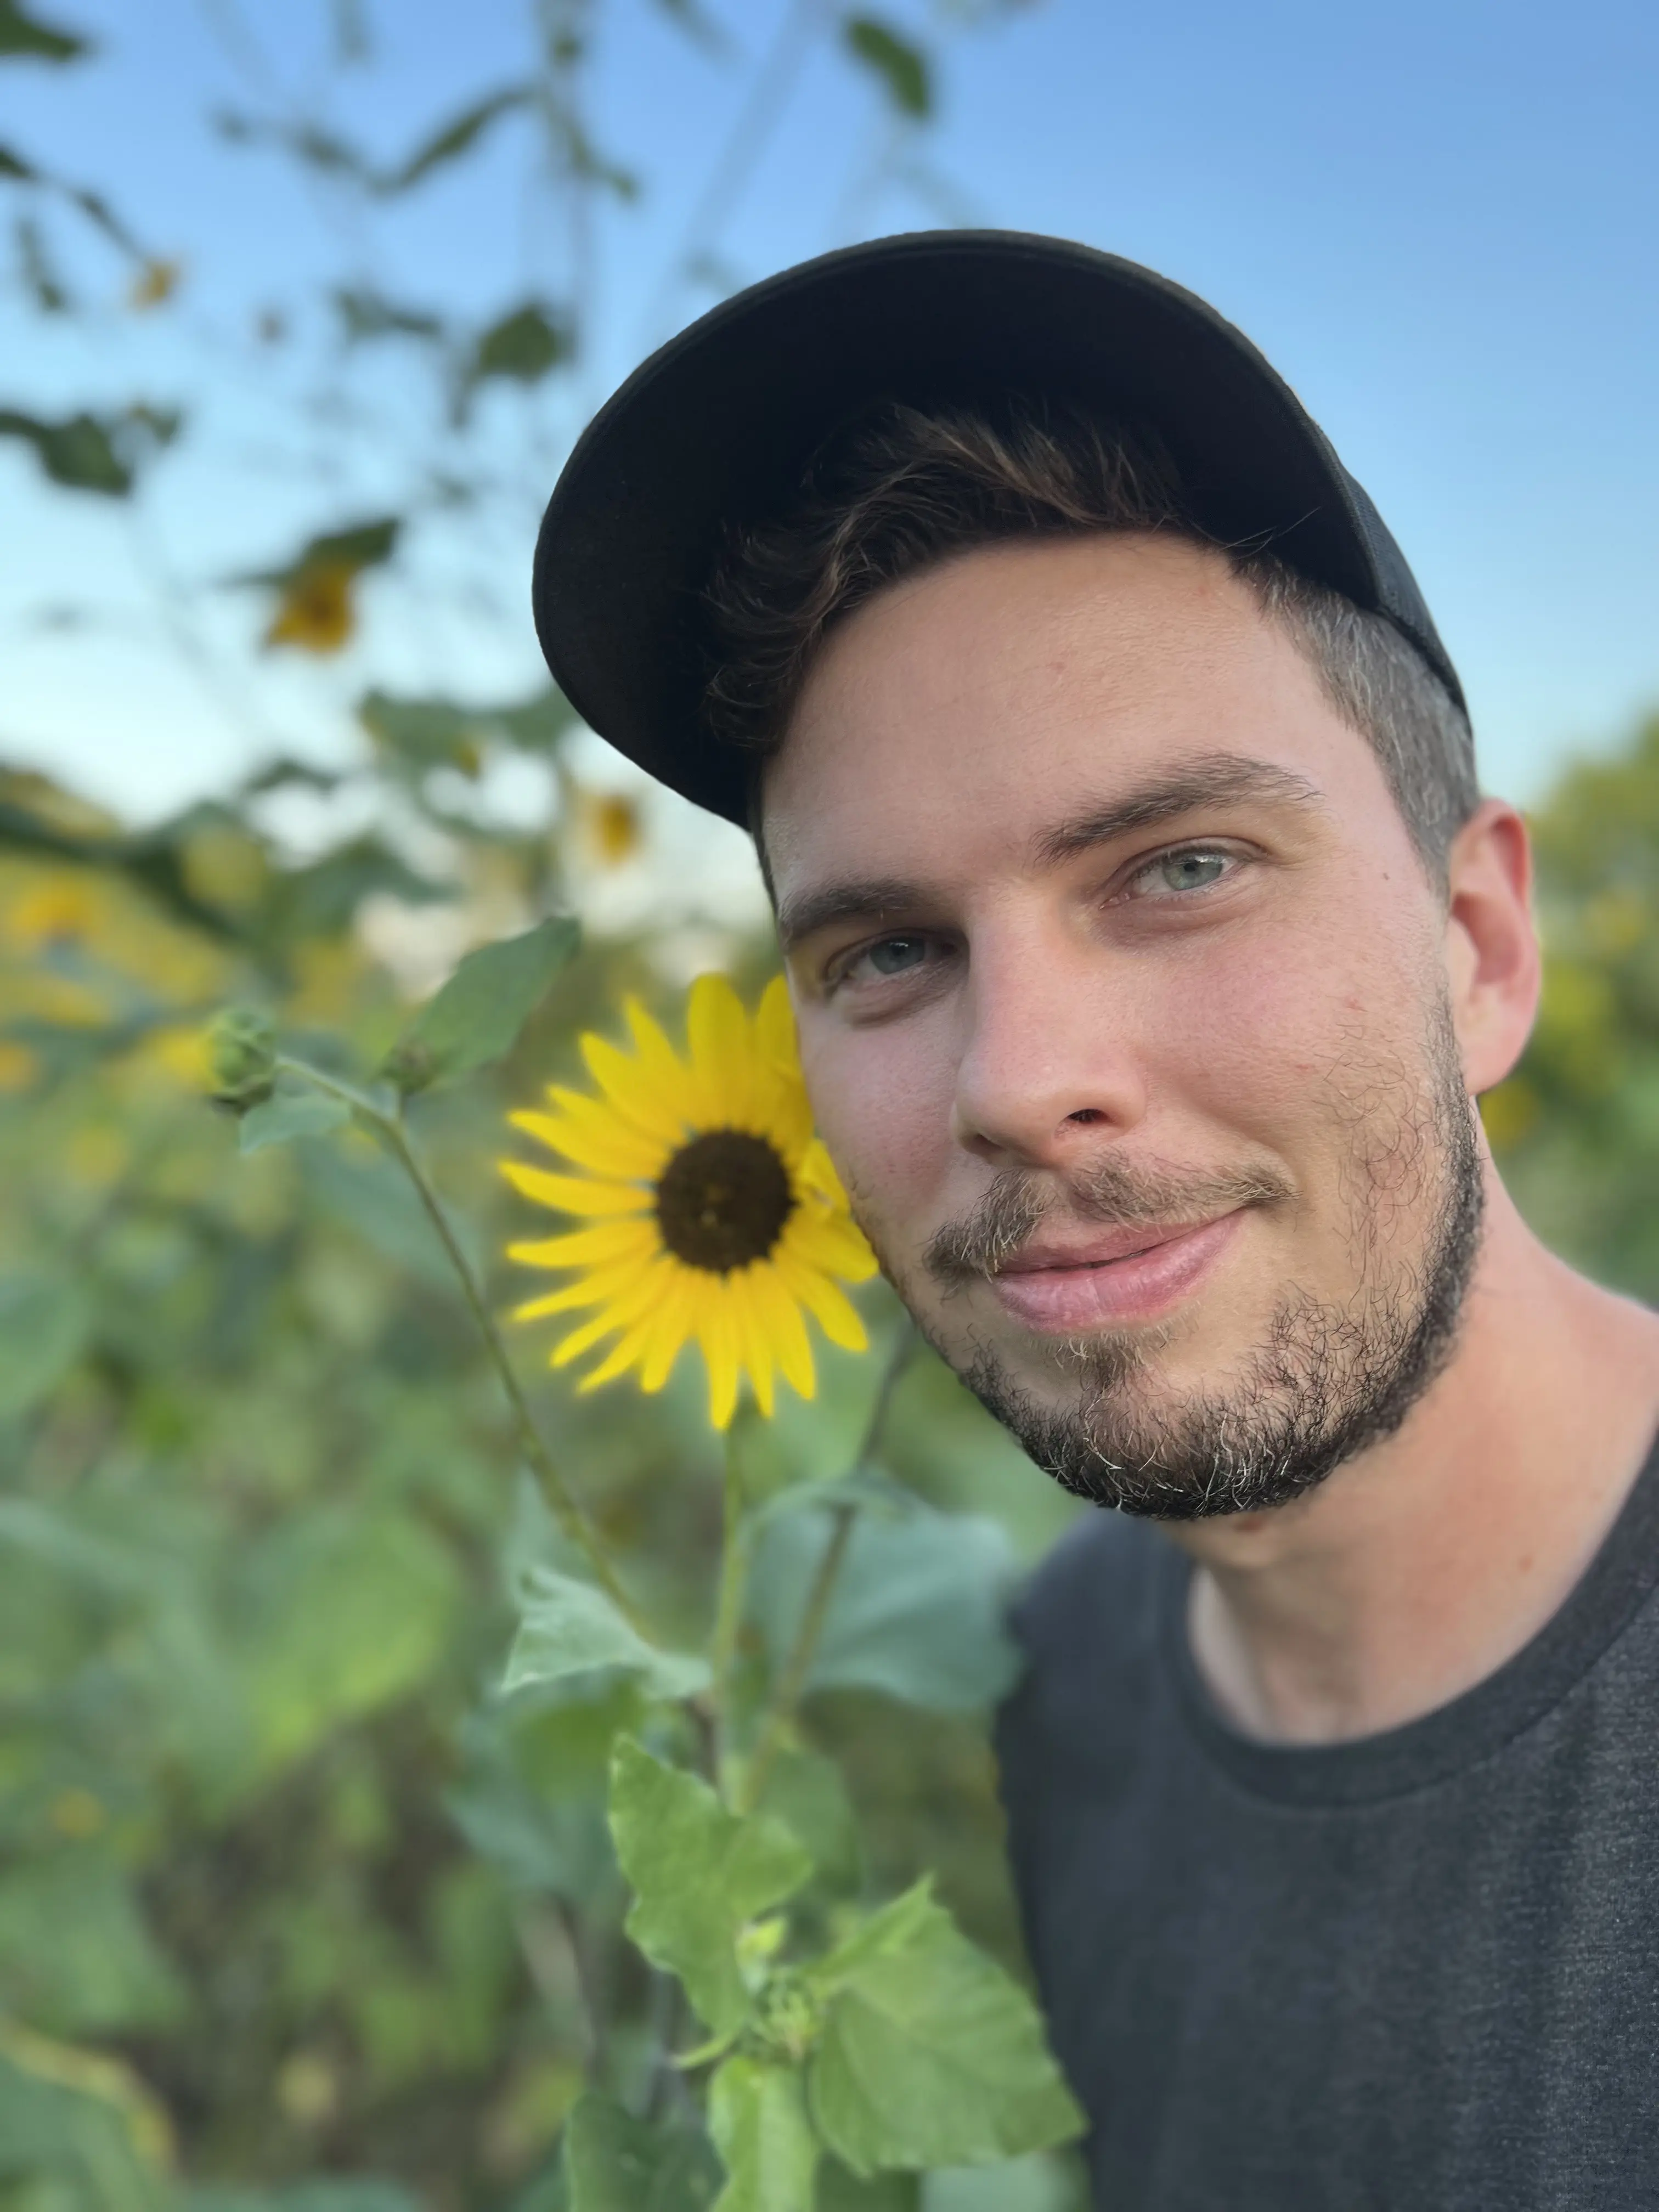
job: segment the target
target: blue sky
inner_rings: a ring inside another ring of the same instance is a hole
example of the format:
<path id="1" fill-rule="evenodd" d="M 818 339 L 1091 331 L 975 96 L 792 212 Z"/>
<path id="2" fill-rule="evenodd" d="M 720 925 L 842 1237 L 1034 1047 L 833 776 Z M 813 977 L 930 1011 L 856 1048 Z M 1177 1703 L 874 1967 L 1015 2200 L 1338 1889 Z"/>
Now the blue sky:
<path id="1" fill-rule="evenodd" d="M 641 176 L 641 201 L 598 219 L 595 339 L 579 393 L 488 402 L 478 447 L 504 487 L 459 557 L 433 545 L 404 582 L 374 586 L 363 639 L 337 665 L 290 666 L 253 651 L 259 606 L 217 580 L 279 556 L 348 503 L 370 513 L 433 435 L 409 363 L 382 352 L 356 388 L 361 418 L 292 427 L 321 343 L 301 311 L 301 343 L 268 359 L 247 335 L 253 313 L 363 266 L 390 289 L 487 313 L 575 281 L 571 235 L 526 189 L 523 126 L 504 124 L 483 155 L 384 213 L 362 239 L 268 153 L 227 153 L 204 122 L 214 105 L 258 106 L 260 61 L 222 29 L 240 19 L 283 86 L 322 80 L 323 1 L 45 0 L 38 11 L 97 33 L 103 50 L 88 67 L 0 69 L 0 137 L 109 191 L 146 237 L 189 266 L 177 307 L 139 320 L 120 307 L 121 273 L 101 249 L 60 234 L 90 313 L 49 325 L 0 300 L 0 401 L 57 410 L 142 392 L 188 406 L 191 427 L 136 516 L 87 496 L 42 493 L 26 452 L 0 445 L 0 755 L 48 764 L 142 815 L 210 788 L 272 743 L 334 758 L 350 744 L 348 701 L 368 681 L 485 696 L 528 689 L 538 670 L 524 591 L 536 514 L 575 415 L 712 293 L 664 282 L 714 160 L 787 15 L 808 25 L 785 105 L 714 243 L 723 267 L 745 279 L 848 239 L 957 216 L 1073 235 L 1148 263 L 1202 293 L 1248 331 L 1297 387 L 1405 545 L 1471 694 L 1489 787 L 1530 799 L 1568 753 L 1613 740 L 1658 694 L 1659 166 L 1653 161 L 1659 13 L 1618 0 L 1547 9 L 1523 0 L 1405 0 L 1387 12 L 1304 0 L 1125 7 L 1087 0 L 945 9 L 939 127 L 912 146 L 799 0 L 708 0 L 727 50 L 704 53 L 646 0 L 603 3 L 594 112 L 599 139 Z M 377 57 L 332 94 L 336 119 L 389 158 L 460 102 L 522 67 L 524 0 L 380 0 Z M 153 598 L 157 559 L 179 582 L 172 607 Z M 902 173 L 921 158 L 942 182 L 919 189 Z M 895 23 L 930 21 L 922 7 L 894 0 Z"/>

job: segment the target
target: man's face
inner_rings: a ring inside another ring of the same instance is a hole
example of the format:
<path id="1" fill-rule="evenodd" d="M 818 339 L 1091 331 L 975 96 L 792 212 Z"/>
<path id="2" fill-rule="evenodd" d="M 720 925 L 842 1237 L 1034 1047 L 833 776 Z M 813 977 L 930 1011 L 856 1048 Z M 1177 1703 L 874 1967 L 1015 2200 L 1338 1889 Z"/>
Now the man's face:
<path id="1" fill-rule="evenodd" d="M 808 1083 L 822 1131 L 883 1265 L 932 1342 L 1051 1472 L 1105 1501 L 1173 1517 L 1282 1502 L 1404 1416 L 1450 1342 L 1480 1220 L 1480 1170 L 1447 1009 L 1443 915 L 1370 747 L 1328 704 L 1309 664 L 1217 555 L 1170 538 L 1117 536 L 1021 544 L 978 551 L 882 594 L 831 635 L 766 780 L 764 821 Z"/>

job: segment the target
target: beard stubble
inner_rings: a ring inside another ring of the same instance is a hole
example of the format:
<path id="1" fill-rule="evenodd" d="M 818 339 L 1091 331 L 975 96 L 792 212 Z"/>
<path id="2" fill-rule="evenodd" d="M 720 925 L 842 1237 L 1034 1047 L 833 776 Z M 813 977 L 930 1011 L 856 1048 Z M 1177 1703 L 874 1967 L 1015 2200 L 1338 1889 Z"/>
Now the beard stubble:
<path id="1" fill-rule="evenodd" d="M 1397 1430 L 1449 1358 L 1478 1251 L 1485 1194 L 1480 1157 L 1449 1009 L 1443 998 L 1433 1012 L 1419 1072 L 1352 1069 L 1330 1096 L 1330 1118 L 1342 1141 L 1340 1176 L 1355 1289 L 1340 1303 L 1287 1285 L 1261 1341 L 1225 1380 L 1158 1403 L 1146 1387 L 1170 1328 L 1065 1339 L 1049 1348 L 1055 1371 L 1077 1383 L 1072 1403 L 1045 1403 L 981 1340 L 964 1358 L 918 1315 L 923 1334 L 1034 1462 L 1078 1497 L 1133 1515 L 1175 1522 L 1275 1508 L 1306 1493 L 1354 1455 Z M 1000 1176 L 971 1212 L 937 1232 L 922 1257 L 927 1273 L 947 1291 L 990 1276 L 1055 1212 L 1115 1227 L 1157 1226 L 1295 1201 L 1295 1188 L 1280 1171 L 1265 1167 L 1201 1176 L 1127 1163 L 1109 1152 L 1057 1192 L 1054 1179 L 1017 1170 Z M 1416 1249 L 1401 1254 L 1393 1231 L 1410 1223 Z"/>

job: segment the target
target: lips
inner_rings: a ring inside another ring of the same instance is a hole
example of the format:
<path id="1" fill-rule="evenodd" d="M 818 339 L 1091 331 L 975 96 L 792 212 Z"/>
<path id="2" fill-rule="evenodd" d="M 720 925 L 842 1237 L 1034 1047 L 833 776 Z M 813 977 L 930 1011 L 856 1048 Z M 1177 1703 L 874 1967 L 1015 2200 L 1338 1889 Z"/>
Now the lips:
<path id="1" fill-rule="evenodd" d="M 1051 1242 L 1024 1246 L 991 1279 L 1000 1303 L 1030 1328 L 1062 1334 L 1156 1321 L 1197 1289 L 1218 1262 L 1244 1218 L 1242 1208 L 1201 1224 L 1114 1231 L 1069 1247 Z"/>

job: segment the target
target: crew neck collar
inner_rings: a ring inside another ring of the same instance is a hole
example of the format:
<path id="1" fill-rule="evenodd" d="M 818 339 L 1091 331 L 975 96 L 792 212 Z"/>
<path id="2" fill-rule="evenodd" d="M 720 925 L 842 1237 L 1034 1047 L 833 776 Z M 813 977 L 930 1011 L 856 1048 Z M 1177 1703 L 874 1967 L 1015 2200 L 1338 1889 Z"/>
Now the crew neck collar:
<path id="1" fill-rule="evenodd" d="M 1571 1692 L 1636 1617 L 1659 1582 L 1659 1441 L 1657 1437 L 1616 1519 L 1587 1568 L 1551 1620 L 1496 1671 L 1447 1704 L 1399 1727 L 1340 1744 L 1311 1747 L 1264 1744 L 1241 1735 L 1218 1714 L 1193 1658 L 1187 1623 L 1192 1562 L 1172 1546 L 1164 1547 L 1158 1595 L 1160 1638 L 1187 1727 L 1203 1753 L 1250 1793 L 1295 1806 L 1354 1805 L 1400 1796 L 1443 1782 L 1494 1753 L 1541 1719 Z"/>

